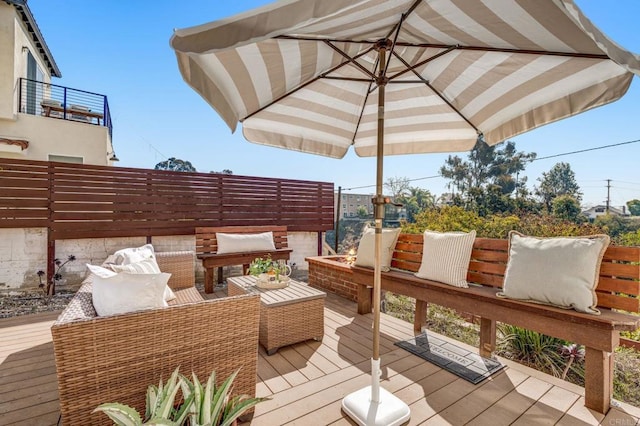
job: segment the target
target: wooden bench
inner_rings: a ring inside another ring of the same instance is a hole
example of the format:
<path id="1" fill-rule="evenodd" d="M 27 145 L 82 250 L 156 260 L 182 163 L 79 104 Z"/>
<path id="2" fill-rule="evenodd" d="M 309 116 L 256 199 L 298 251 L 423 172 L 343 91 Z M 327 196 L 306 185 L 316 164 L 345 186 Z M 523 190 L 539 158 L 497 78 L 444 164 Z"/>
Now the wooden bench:
<path id="1" fill-rule="evenodd" d="M 537 304 L 496 297 L 502 286 L 508 257 L 508 240 L 476 238 L 466 280 L 470 283 L 470 288 L 459 288 L 436 282 L 415 277 L 414 273 L 419 269 L 422 257 L 423 236 L 419 234 L 400 234 L 392 259 L 392 271 L 382 273 L 381 289 L 415 298 L 416 304 L 414 329 L 418 334 L 426 322 L 427 302 L 451 308 L 480 318 L 480 355 L 490 357 L 496 348 L 496 322 L 503 322 L 584 345 L 586 349 L 585 390 L 585 406 L 605 414 L 609 410 L 613 389 L 613 353 L 620 341 L 620 331 L 631 331 L 640 328 L 640 316 L 628 314 L 640 312 L 640 247 L 624 247 L 610 246 L 604 256 L 597 288 L 598 304 L 602 315 L 594 315 Z M 373 273 L 372 269 L 353 266 L 345 270 L 342 278 L 351 280 L 356 286 L 355 292 L 358 303 L 358 312 L 362 314 L 371 312 Z M 309 284 L 316 286 L 314 268 L 323 266 L 309 258 L 310 271 Z M 331 279 L 341 279 L 336 275 Z"/>
<path id="2" fill-rule="evenodd" d="M 195 228 L 196 240 L 196 257 L 201 260 L 205 271 L 205 293 L 212 293 L 214 288 L 213 268 L 218 267 L 217 280 L 220 285 L 223 281 L 223 266 L 243 265 L 243 273 L 246 274 L 249 264 L 256 258 L 270 255 L 273 260 L 288 260 L 292 251 L 287 245 L 287 226 L 227 226 L 225 227 L 199 227 Z M 275 251 L 258 251 L 217 254 L 218 247 L 216 233 L 243 234 L 255 234 L 269 231 L 273 233 Z"/>

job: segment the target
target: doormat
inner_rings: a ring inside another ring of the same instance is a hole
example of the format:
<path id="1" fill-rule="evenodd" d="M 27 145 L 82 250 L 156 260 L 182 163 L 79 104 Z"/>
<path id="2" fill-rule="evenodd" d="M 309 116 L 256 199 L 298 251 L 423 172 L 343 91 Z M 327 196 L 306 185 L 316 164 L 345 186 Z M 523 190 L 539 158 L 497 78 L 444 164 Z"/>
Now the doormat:
<path id="1" fill-rule="evenodd" d="M 408 340 L 396 342 L 396 345 L 454 374 L 474 384 L 478 384 L 495 373 L 501 370 L 505 366 L 496 360 L 482 357 L 478 354 L 445 341 L 425 332 Z"/>

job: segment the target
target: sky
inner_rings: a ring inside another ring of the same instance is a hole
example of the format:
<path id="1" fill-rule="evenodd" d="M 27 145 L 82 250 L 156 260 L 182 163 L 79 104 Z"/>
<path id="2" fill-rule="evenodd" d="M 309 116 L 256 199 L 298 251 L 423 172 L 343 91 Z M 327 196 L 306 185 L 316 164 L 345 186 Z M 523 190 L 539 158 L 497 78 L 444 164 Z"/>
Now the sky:
<path id="1" fill-rule="evenodd" d="M 372 194 L 375 190 L 375 159 L 357 157 L 351 150 L 344 159 L 334 159 L 253 144 L 243 139 L 240 128 L 234 135 L 214 111 L 182 79 L 169 40 L 174 29 L 188 27 L 224 18 L 271 2 L 266 0 L 192 0 L 179 2 L 164 0 L 63 0 L 29 0 L 28 4 L 62 74 L 52 83 L 107 95 L 113 122 L 113 144 L 119 160 L 117 167 L 151 168 L 171 156 L 190 161 L 199 172 L 230 170 L 239 175 L 332 182 L 346 192 Z M 640 77 L 636 76 L 628 92 L 621 100 L 567 119 L 547 125 L 511 139 L 519 151 L 536 152 L 539 158 L 609 145 L 640 140 Z M 615 147 L 535 161 L 519 176 L 527 176 L 529 188 L 537 184 L 538 178 L 559 162 L 569 162 L 583 193 L 583 207 L 606 203 L 608 179 L 611 205 L 620 206 L 632 199 L 640 199 L 640 141 Z M 637 29 L 637 20 L 640 15 L 640 0 L 574 0 L 583 12 L 608 36 L 627 50 L 640 54 L 640 33 Z M 447 179 L 435 176 L 450 154 L 422 154 L 384 157 L 384 178 L 408 178 L 412 186 L 428 189 L 437 196 L 447 191 Z M 451 153 L 465 159 L 468 153 Z"/>

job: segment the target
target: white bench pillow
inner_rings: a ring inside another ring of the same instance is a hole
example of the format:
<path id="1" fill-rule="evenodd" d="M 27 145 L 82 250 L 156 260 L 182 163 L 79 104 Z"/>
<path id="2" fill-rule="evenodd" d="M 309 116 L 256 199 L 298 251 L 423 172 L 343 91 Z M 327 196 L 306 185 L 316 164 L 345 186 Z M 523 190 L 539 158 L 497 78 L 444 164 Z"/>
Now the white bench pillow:
<path id="1" fill-rule="evenodd" d="M 217 245 L 217 253 L 220 254 L 259 251 L 274 251 L 276 250 L 273 238 L 273 232 L 269 231 L 268 232 L 253 234 L 238 234 L 216 233 Z"/>

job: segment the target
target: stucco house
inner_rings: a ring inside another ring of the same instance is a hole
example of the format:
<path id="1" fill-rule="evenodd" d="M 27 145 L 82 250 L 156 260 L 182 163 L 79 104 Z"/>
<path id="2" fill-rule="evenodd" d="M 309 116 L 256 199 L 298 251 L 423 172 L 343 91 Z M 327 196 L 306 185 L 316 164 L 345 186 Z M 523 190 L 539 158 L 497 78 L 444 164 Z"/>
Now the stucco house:
<path id="1" fill-rule="evenodd" d="M 107 97 L 89 91 L 70 88 L 52 83 L 52 77 L 61 77 L 61 73 L 30 10 L 26 0 L 0 0 L 0 157 L 20 159 L 69 162 L 100 165 L 113 165 L 113 161 L 117 161 L 112 144 L 112 125 Z"/>
<path id="2" fill-rule="evenodd" d="M 581 213 L 586 216 L 590 219 L 594 219 L 598 216 L 607 214 L 607 207 L 603 205 L 597 205 L 586 209 Z M 625 206 L 617 207 L 609 206 L 608 213 L 614 216 L 629 216 Z"/>

